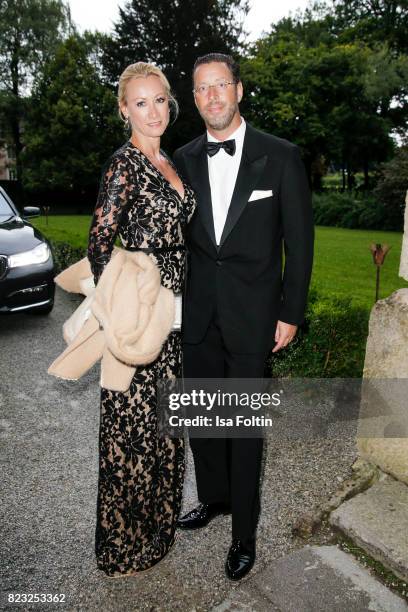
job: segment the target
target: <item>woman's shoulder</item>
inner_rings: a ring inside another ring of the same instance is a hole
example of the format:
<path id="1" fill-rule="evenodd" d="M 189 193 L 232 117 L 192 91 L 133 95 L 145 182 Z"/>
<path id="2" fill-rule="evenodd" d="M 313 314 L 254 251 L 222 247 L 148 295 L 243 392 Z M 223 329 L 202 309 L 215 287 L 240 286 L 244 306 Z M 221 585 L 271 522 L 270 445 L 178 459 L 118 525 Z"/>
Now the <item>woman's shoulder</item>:
<path id="1" fill-rule="evenodd" d="M 103 167 L 104 171 L 111 169 L 117 169 L 128 165 L 129 161 L 134 162 L 134 157 L 132 151 L 132 147 L 130 141 L 127 141 L 122 145 L 113 153 L 109 157 L 106 161 Z"/>
<path id="2" fill-rule="evenodd" d="M 127 141 L 112 153 L 108 158 L 105 163 L 105 167 L 116 165 L 118 163 L 126 161 L 129 157 L 130 143 Z"/>

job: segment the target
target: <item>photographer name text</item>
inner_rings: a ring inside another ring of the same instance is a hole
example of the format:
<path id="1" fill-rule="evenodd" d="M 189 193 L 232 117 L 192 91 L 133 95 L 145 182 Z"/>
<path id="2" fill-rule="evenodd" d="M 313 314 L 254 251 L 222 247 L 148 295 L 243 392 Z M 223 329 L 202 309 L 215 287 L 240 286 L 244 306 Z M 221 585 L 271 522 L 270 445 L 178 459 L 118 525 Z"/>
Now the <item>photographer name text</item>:
<path id="1" fill-rule="evenodd" d="M 245 417 L 242 415 L 237 415 L 232 418 L 225 418 L 218 415 L 212 417 L 201 415 L 190 418 L 176 415 L 171 415 L 169 418 L 169 425 L 172 427 L 272 427 L 272 418 L 254 415 L 250 417 Z"/>

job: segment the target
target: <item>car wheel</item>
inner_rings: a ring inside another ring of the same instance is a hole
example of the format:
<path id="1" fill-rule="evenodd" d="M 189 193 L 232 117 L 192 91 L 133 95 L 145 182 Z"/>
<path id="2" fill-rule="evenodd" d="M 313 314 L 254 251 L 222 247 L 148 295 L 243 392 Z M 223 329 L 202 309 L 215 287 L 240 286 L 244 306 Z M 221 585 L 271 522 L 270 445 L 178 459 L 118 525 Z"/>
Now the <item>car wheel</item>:
<path id="1" fill-rule="evenodd" d="M 32 314 L 41 316 L 48 315 L 52 310 L 54 306 L 54 302 L 50 302 L 52 303 L 46 305 L 35 308 L 34 308 L 29 312 Z"/>

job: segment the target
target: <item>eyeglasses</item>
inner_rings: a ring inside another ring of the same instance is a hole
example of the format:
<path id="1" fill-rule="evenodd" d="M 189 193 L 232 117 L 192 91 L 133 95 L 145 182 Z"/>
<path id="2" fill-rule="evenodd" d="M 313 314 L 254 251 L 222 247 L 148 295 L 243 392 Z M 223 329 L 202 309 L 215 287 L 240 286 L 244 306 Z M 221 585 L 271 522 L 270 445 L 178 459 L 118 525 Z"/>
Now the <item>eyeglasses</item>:
<path id="1" fill-rule="evenodd" d="M 211 85 L 207 84 L 203 84 L 193 89 L 193 93 L 200 95 L 206 95 L 210 88 L 214 88 L 217 93 L 222 93 L 227 90 L 229 85 L 233 85 L 237 83 L 234 81 L 221 81 Z"/>

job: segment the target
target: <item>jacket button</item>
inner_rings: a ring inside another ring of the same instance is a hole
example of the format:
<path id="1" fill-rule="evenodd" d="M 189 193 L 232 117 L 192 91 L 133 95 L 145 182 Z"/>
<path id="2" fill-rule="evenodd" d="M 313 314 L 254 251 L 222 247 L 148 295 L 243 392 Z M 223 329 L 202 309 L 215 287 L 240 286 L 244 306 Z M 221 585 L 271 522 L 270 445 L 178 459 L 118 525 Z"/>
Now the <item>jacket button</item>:
<path id="1" fill-rule="evenodd" d="M 222 261 L 218 260 L 216 260 L 216 265 L 218 266 L 222 266 Z"/>

